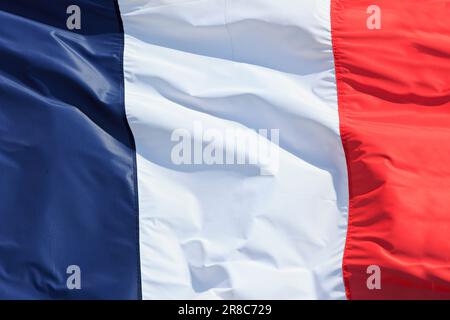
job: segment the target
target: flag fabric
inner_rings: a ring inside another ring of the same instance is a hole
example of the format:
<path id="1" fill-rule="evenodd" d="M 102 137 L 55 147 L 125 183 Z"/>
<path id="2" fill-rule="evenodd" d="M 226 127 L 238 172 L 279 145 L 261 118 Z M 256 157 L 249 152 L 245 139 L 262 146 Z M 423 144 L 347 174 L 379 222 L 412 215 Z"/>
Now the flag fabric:
<path id="1" fill-rule="evenodd" d="M 450 299 L 450 23 L 450 1 L 446 0 L 101 0 L 15 1 L 0 1 L 0 255 L 0 299 Z"/>

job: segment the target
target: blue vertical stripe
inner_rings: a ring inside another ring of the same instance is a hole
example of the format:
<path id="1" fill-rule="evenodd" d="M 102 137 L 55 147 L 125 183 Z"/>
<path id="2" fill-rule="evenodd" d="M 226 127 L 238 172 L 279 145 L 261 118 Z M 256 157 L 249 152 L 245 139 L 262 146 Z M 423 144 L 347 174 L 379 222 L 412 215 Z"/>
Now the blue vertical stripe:
<path id="1" fill-rule="evenodd" d="M 123 31 L 116 1 L 101 0 L 14 1 L 0 1 L 0 120 L 0 298 L 39 299 L 140 299 L 138 211 L 134 141 L 127 123 L 124 108 L 123 65 Z M 81 30 L 67 30 L 66 25 L 66 8 L 73 4 L 81 7 Z M 81 289 L 68 289 L 66 284 L 68 265 L 78 265 L 81 270 Z"/>

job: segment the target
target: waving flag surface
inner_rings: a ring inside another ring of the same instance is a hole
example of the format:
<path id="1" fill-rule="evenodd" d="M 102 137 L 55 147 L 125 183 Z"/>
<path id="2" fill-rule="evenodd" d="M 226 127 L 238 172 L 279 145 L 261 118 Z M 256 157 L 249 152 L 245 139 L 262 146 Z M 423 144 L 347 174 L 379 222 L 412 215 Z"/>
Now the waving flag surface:
<path id="1" fill-rule="evenodd" d="M 0 299 L 427 299 L 450 299 L 450 49 L 449 0 L 169 0 L 29 1 L 0 1 L 0 144 Z"/>

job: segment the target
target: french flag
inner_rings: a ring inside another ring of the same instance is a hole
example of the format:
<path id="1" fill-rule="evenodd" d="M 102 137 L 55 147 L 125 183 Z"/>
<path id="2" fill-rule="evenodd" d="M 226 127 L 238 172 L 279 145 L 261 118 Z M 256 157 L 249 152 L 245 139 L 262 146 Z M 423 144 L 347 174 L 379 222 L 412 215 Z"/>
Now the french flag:
<path id="1" fill-rule="evenodd" d="M 48 0 L 0 2 L 0 299 L 450 299 L 450 43 L 450 0 Z"/>

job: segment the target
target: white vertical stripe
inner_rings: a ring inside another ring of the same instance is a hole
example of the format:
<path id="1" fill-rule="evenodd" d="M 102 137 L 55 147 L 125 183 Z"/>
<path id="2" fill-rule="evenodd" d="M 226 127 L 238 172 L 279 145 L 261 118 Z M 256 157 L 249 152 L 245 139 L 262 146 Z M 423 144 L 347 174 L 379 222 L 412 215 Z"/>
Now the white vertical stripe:
<path id="1" fill-rule="evenodd" d="M 143 298 L 147 299 L 196 298 L 253 299 L 261 298 L 285 299 L 333 299 L 345 297 L 341 266 L 347 226 L 347 177 L 345 160 L 339 134 L 336 85 L 331 41 L 329 0 L 120 0 L 120 7 L 125 30 L 124 72 L 125 76 L 125 101 L 128 120 L 136 139 L 140 214 L 140 243 Z M 262 129 L 280 129 L 280 146 L 270 145 L 279 151 L 279 169 L 273 176 L 260 175 L 260 165 L 185 165 L 175 165 L 171 159 L 171 152 L 176 142 L 170 141 L 173 130 L 183 128 L 195 136 L 194 123 L 221 131 L 227 128 Z"/>

